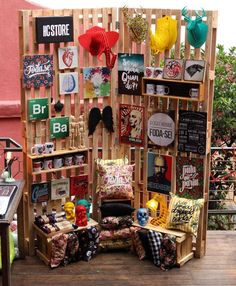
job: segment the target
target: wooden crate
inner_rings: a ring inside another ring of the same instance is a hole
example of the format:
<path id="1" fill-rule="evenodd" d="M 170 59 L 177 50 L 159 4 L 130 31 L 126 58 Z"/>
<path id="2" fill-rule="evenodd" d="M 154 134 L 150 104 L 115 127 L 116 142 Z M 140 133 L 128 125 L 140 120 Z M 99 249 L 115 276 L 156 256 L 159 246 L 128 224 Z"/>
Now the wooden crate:
<path id="1" fill-rule="evenodd" d="M 90 219 L 87 226 L 85 227 L 79 227 L 75 230 L 72 226 L 62 231 L 55 232 L 48 234 L 47 234 L 35 225 L 34 226 L 34 231 L 36 236 L 37 242 L 37 244 L 36 253 L 43 262 L 47 265 L 49 265 L 51 260 L 52 241 L 52 237 L 59 234 L 63 233 L 76 232 L 81 230 L 82 229 L 92 226 L 97 226 L 98 224 L 97 222 L 90 218 Z"/>
<path id="2" fill-rule="evenodd" d="M 152 230 L 160 232 L 160 233 L 172 235 L 176 237 L 176 241 L 177 261 L 177 266 L 180 267 L 186 263 L 188 261 L 194 257 L 193 247 L 192 240 L 192 235 L 186 233 L 181 231 L 167 229 L 159 226 L 155 226 L 149 223 L 148 224 L 143 227 L 143 228 Z M 140 225 L 136 222 L 134 222 L 134 226 L 140 227 Z"/>

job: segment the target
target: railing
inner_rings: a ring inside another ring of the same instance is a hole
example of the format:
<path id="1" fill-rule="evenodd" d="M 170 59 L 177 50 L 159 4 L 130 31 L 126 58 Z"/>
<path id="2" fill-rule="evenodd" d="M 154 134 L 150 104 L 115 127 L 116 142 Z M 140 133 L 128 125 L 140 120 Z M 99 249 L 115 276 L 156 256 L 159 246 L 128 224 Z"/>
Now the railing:
<path id="1" fill-rule="evenodd" d="M 232 230 L 236 230 L 236 149 L 232 147 L 211 147 L 211 169 L 210 182 L 209 199 L 208 222 L 208 228 L 211 229 Z"/>
<path id="2" fill-rule="evenodd" d="M 6 137 L 0 137 L 0 176 L 2 177 L 4 176 L 4 172 L 8 172 L 9 177 L 17 178 L 19 179 L 23 177 L 22 154 L 18 152 L 22 152 L 22 146 L 14 140 L 12 138 Z"/>

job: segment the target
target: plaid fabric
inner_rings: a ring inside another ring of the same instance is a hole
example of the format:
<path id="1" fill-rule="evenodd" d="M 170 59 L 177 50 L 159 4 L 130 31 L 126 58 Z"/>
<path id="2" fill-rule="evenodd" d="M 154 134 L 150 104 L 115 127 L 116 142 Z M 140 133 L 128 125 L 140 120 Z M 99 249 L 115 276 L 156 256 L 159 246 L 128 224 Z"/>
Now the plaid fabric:
<path id="1" fill-rule="evenodd" d="M 158 232 L 151 230 L 149 230 L 148 233 L 148 238 L 152 254 L 153 257 L 153 261 L 154 265 L 159 266 L 160 266 L 161 263 L 160 258 L 160 253 L 162 242 L 162 234 Z"/>

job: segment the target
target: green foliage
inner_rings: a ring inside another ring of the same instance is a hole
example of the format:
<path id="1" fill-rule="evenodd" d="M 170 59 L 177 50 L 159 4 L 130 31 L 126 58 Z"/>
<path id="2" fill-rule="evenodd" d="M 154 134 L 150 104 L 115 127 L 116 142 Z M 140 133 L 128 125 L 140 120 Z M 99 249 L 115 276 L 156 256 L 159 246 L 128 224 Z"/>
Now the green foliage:
<path id="1" fill-rule="evenodd" d="M 212 141 L 213 145 L 225 144 L 229 147 L 236 142 L 236 47 L 231 48 L 226 52 L 223 45 L 217 45 L 217 53 L 215 73 L 215 86 L 214 91 L 213 114 L 213 120 Z"/>

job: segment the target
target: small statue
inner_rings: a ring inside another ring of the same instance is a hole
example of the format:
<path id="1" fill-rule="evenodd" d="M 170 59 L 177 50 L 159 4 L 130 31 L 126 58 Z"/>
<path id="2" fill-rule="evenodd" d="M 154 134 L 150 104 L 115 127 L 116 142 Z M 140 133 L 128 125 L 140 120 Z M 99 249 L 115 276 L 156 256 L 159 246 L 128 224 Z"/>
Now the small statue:
<path id="1" fill-rule="evenodd" d="M 79 199 L 76 204 L 77 206 L 81 205 L 85 207 L 86 209 L 86 211 L 88 222 L 90 218 L 90 211 L 91 203 L 85 199 Z"/>
<path id="2" fill-rule="evenodd" d="M 64 208 L 66 215 L 66 219 L 68 220 L 73 224 L 75 220 L 74 207 L 74 203 L 72 202 L 66 202 L 64 206 Z"/>
<path id="3" fill-rule="evenodd" d="M 75 224 L 78 226 L 87 226 L 88 222 L 86 212 L 86 208 L 82 205 L 78 205 L 78 207 L 77 205 L 75 209 L 76 215 L 76 220 Z"/>
<path id="4" fill-rule="evenodd" d="M 77 123 L 75 117 L 71 115 L 70 118 L 70 147 L 68 148 L 73 149 L 75 149 L 76 148 L 75 143 L 75 141 L 78 136 L 78 121 Z"/>
<path id="5" fill-rule="evenodd" d="M 85 128 L 84 115 L 80 115 L 79 117 L 78 126 L 78 138 L 79 143 L 78 147 L 81 148 L 85 148 Z"/>

